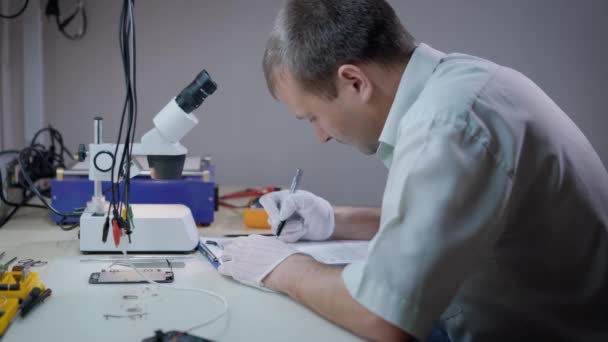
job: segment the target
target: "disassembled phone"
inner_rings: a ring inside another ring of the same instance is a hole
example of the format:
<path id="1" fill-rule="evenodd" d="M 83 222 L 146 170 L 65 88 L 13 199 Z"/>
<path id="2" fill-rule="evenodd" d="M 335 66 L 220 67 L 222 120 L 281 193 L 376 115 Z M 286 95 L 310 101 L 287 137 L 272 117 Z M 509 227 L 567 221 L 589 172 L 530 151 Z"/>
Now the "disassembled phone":
<path id="1" fill-rule="evenodd" d="M 92 272 L 89 279 L 89 284 L 118 284 L 141 283 L 148 283 L 147 279 L 143 279 L 135 270 L 128 269 L 130 270 L 103 270 L 100 272 Z M 140 269 L 138 270 L 149 278 L 149 279 L 159 283 L 170 283 L 174 281 L 174 273 L 171 271 L 167 271 L 160 269 Z"/>
<path id="2" fill-rule="evenodd" d="M 214 342 L 210 340 L 180 331 L 174 331 L 164 332 L 160 330 L 155 331 L 155 336 L 146 338 L 141 342 Z"/>

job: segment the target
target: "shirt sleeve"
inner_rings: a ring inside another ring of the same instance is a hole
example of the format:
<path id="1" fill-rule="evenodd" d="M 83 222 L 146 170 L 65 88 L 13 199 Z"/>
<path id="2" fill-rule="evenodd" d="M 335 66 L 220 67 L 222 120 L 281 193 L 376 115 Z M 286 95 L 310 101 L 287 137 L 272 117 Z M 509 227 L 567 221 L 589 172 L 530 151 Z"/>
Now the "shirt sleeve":
<path id="1" fill-rule="evenodd" d="M 364 261 L 347 266 L 343 272 L 343 280 L 351 296 L 369 310 L 421 340 L 425 339 L 467 276 L 476 270 L 487 257 L 493 242 L 503 229 L 504 214 L 512 186 L 511 174 L 497 160 L 492 141 L 483 126 L 464 116 L 456 119 L 431 121 L 400 128 L 399 140 L 394 149 L 382 205 L 382 215 L 379 232 L 370 243 L 368 258 Z"/>

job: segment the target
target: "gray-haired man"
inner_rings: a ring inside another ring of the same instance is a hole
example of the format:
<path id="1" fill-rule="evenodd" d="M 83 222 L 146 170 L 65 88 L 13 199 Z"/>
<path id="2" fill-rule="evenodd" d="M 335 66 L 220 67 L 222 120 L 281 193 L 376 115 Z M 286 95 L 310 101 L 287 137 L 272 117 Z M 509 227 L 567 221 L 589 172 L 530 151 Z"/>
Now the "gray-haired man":
<path id="1" fill-rule="evenodd" d="M 367 339 L 382 340 L 425 339 L 438 321 L 453 340 L 481 341 L 558 340 L 608 341 L 608 173 L 590 143 L 562 110 L 534 83 L 516 71 L 479 58 L 460 54 L 446 54 L 416 42 L 400 23 L 392 8 L 384 0 L 292 0 L 280 11 L 263 60 L 270 92 L 301 119 L 309 120 L 321 142 L 333 139 L 355 146 L 365 154 L 376 154 L 389 171 L 381 209 L 332 207 L 327 201 L 306 191 L 273 193 L 261 198 L 275 229 L 281 220 L 298 216 L 286 224 L 282 238 L 286 241 L 336 239 L 372 239 L 367 260 L 343 268 L 323 265 L 274 238 L 255 236 L 237 240 L 226 248 L 227 260 L 219 271 L 244 283 L 283 292 L 333 322 Z"/>

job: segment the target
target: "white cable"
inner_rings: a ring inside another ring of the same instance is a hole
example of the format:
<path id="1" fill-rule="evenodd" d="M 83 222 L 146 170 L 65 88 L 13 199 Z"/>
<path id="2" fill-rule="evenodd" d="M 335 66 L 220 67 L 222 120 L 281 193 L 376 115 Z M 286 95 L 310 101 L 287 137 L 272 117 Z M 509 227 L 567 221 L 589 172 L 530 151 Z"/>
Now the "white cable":
<path id="1" fill-rule="evenodd" d="M 220 300 L 224 306 L 222 312 L 214 317 L 192 327 L 184 331 L 189 332 L 203 327 L 212 323 L 224 316 L 228 312 L 229 306 L 227 299 L 221 295 L 211 291 L 205 289 L 195 288 L 191 288 L 171 286 L 165 285 L 152 280 L 143 273 L 138 270 L 135 266 L 129 259 L 126 248 L 121 250 L 125 258 L 125 263 L 137 273 L 141 277 L 149 283 L 157 286 L 157 287 L 170 289 L 180 291 L 196 292 L 211 296 L 216 298 Z"/>

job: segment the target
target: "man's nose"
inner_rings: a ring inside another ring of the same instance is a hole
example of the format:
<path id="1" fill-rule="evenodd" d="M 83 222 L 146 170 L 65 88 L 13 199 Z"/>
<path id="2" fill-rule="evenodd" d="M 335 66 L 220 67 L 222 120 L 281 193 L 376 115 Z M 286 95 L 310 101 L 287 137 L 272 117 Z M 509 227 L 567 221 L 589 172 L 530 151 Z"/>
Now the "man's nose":
<path id="1" fill-rule="evenodd" d="M 318 138 L 321 143 L 330 141 L 332 139 L 330 135 L 326 132 L 323 129 L 318 123 L 313 123 L 313 126 L 316 134 Z"/>

